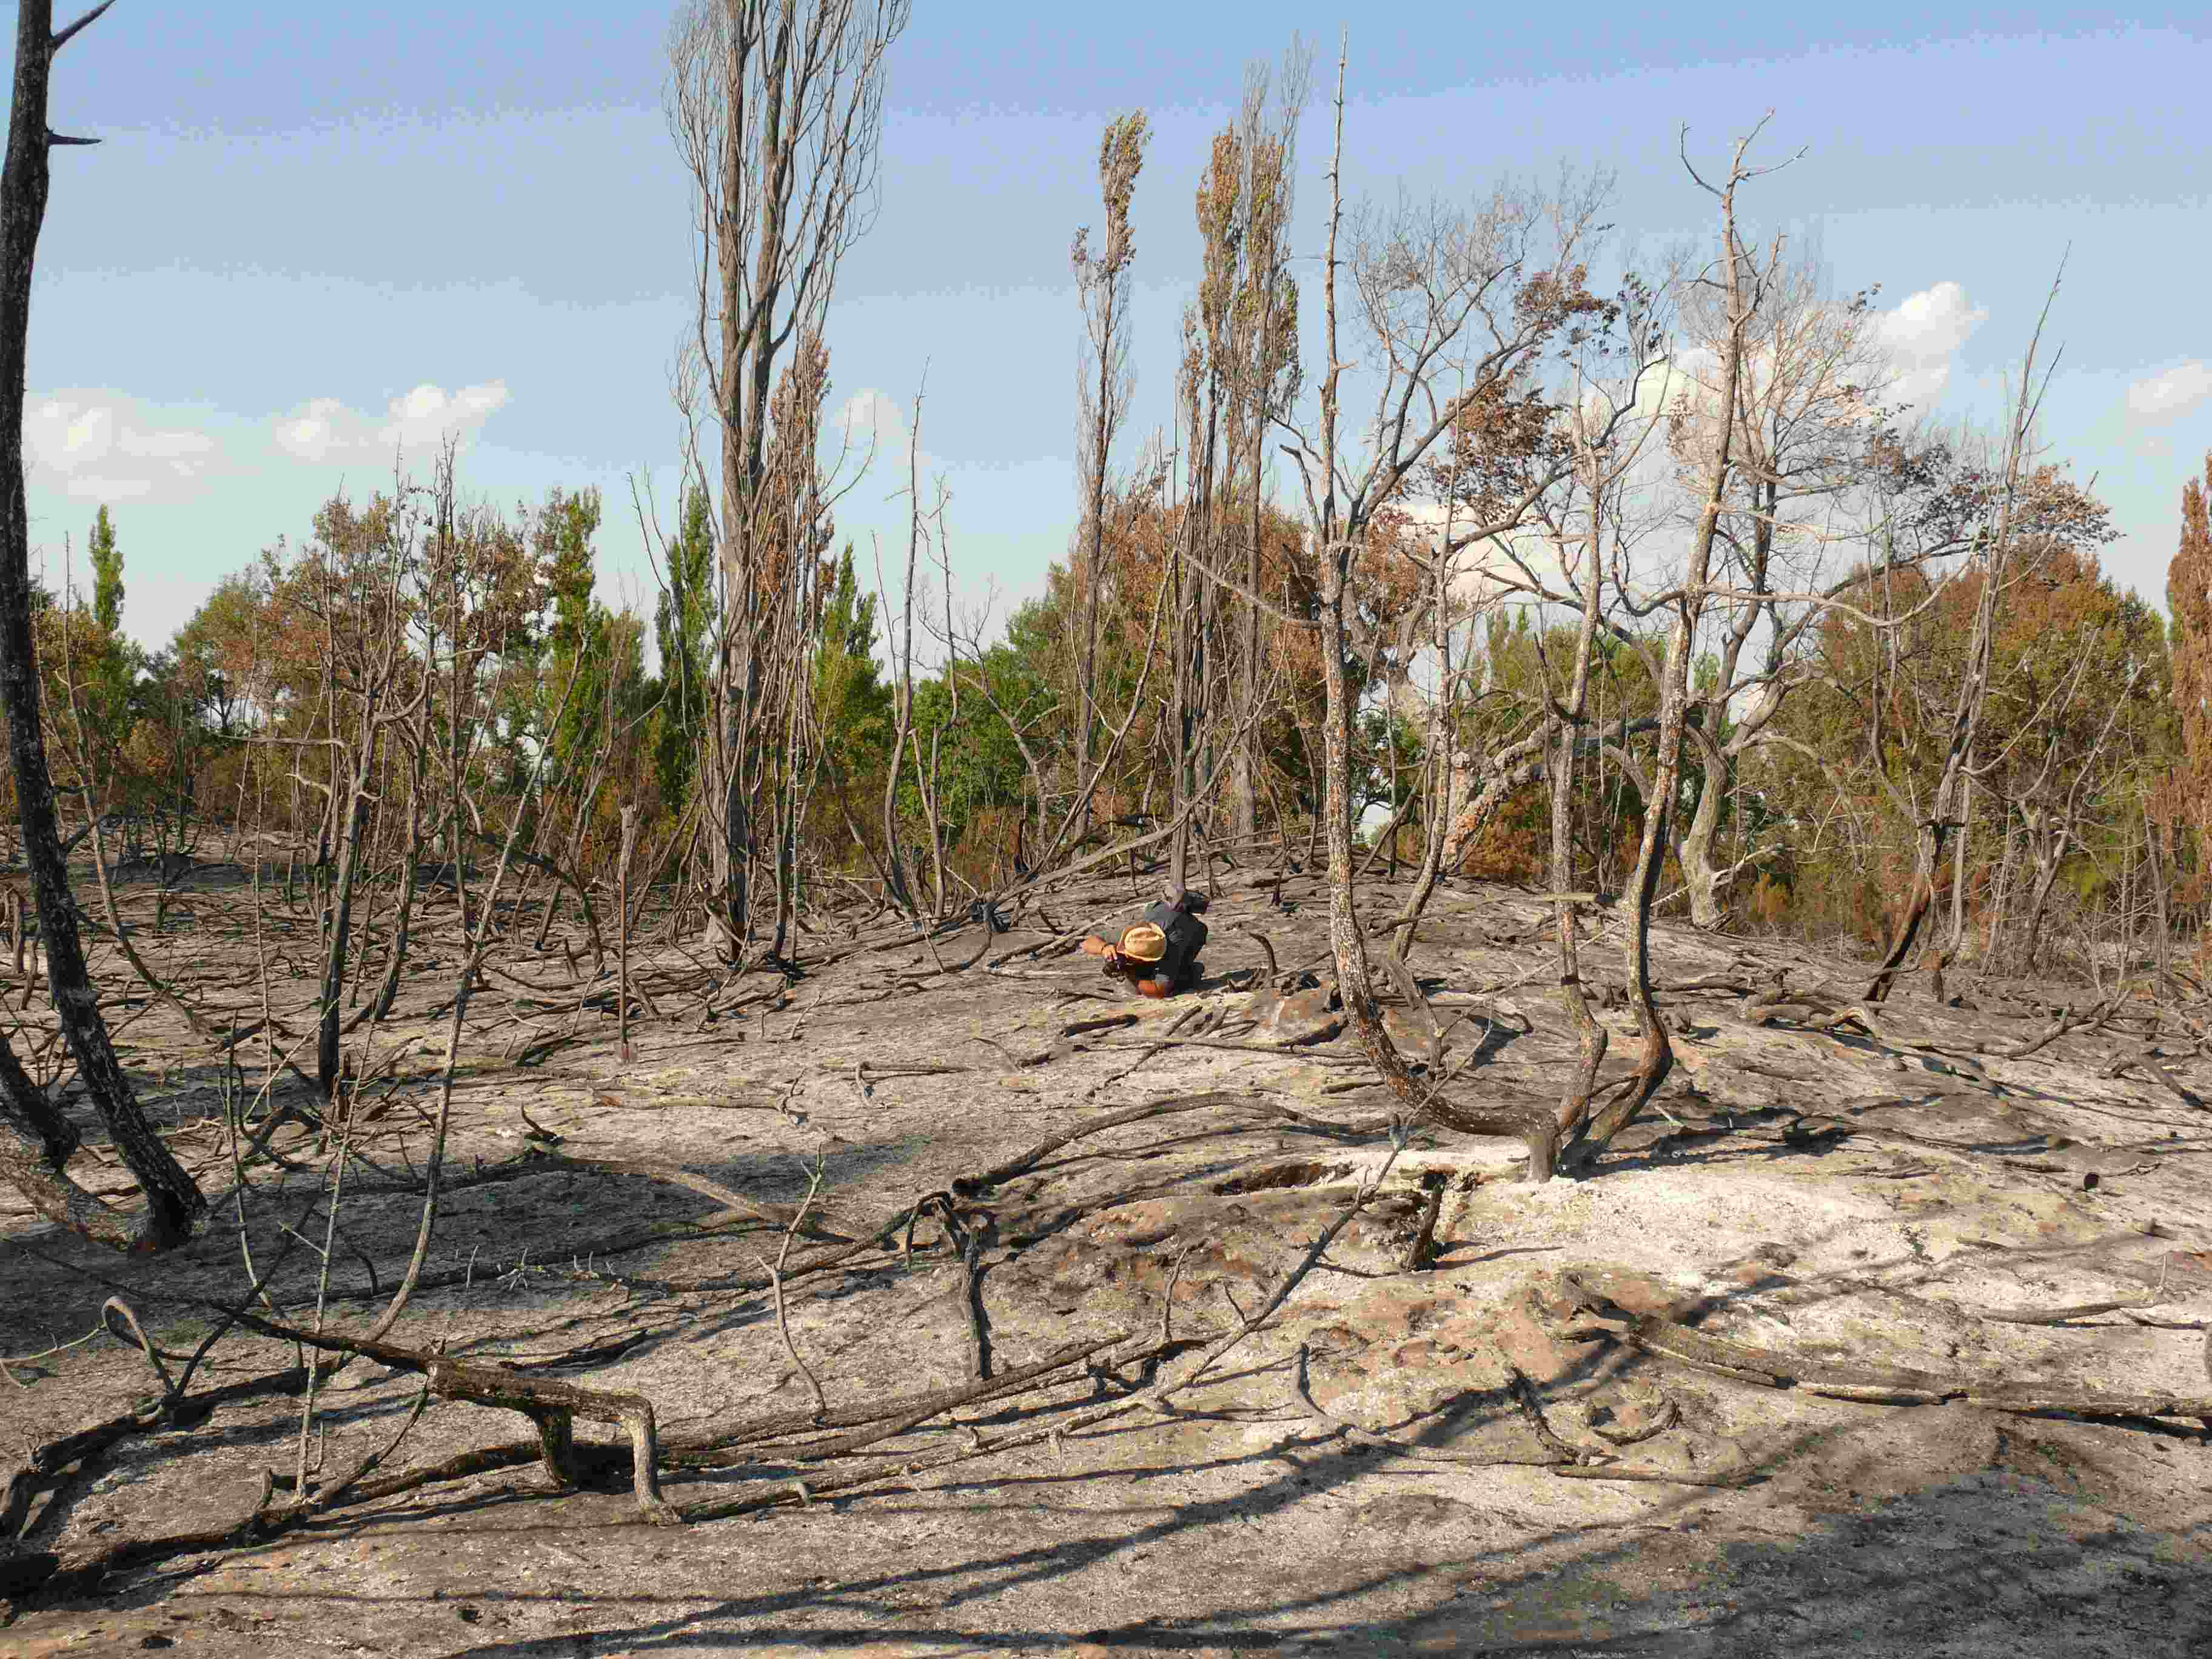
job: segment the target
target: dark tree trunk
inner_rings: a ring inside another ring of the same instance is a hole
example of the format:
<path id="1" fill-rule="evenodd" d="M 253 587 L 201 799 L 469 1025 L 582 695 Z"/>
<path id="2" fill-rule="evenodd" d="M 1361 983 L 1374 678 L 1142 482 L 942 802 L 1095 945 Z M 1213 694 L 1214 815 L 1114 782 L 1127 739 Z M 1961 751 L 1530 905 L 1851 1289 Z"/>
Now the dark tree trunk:
<path id="1" fill-rule="evenodd" d="M 11 1056 L 0 1066 L 0 1085 L 10 1104 L 0 1116 L 0 1169 L 44 1214 L 100 1242 L 133 1250 L 161 1250 L 185 1243 L 205 1204 L 194 1182 L 147 1123 L 117 1057 L 87 969 L 59 833 L 40 724 L 40 687 L 33 647 L 28 523 L 21 454 L 28 323 L 35 252 L 49 191 L 49 149 L 59 140 L 47 129 L 48 82 L 54 52 L 88 18 L 54 38 L 50 0 L 23 0 L 19 8 L 14 97 L 0 199 L 0 702 L 4 703 L 22 841 L 35 898 L 53 1006 L 82 1081 L 114 1146 L 141 1187 L 147 1204 L 135 1218 L 118 1212 L 67 1180 L 55 1158 L 75 1138 Z"/>
<path id="2" fill-rule="evenodd" d="M 1425 1083 L 1415 1078 L 1385 1029 L 1374 1003 L 1370 960 L 1357 911 L 1350 781 L 1353 698 L 1346 666 L 1347 644 L 1344 615 L 1346 556 L 1340 547 L 1329 547 L 1323 553 L 1322 652 L 1327 708 L 1324 732 L 1324 830 L 1328 857 L 1331 945 L 1341 1006 L 1354 1032 L 1386 1083 L 1416 1119 L 1467 1134 L 1520 1136 L 1528 1146 L 1527 1177 L 1539 1182 L 1553 1174 L 1558 1135 L 1551 1111 L 1541 1107 L 1467 1108 L 1441 1097 L 1441 1076 Z"/>
<path id="3" fill-rule="evenodd" d="M 338 862 L 331 901 L 323 969 L 318 1051 L 318 1082 L 326 1098 L 335 1100 L 339 1079 L 342 998 L 350 939 L 350 911 L 360 860 L 360 847 L 368 804 L 358 775 L 352 788 L 348 824 L 337 853 Z M 455 874 L 458 889 L 461 877 L 457 861 Z"/>
<path id="4" fill-rule="evenodd" d="M 1934 872 L 1939 863 L 1950 825 L 1936 817 L 1920 826 L 1911 901 L 1893 942 L 1880 966 L 1864 1000 L 1877 1005 L 1885 1001 L 1911 950 L 1935 900 Z"/>
<path id="5" fill-rule="evenodd" d="M 410 757 L 410 816 L 390 957 L 384 978 L 372 1004 L 371 1021 L 381 1023 L 391 1016 L 410 947 L 411 915 L 418 886 L 420 866 L 424 847 L 422 827 L 423 775 L 422 751 L 419 743 Z M 456 857 L 456 880 L 459 858 Z"/>

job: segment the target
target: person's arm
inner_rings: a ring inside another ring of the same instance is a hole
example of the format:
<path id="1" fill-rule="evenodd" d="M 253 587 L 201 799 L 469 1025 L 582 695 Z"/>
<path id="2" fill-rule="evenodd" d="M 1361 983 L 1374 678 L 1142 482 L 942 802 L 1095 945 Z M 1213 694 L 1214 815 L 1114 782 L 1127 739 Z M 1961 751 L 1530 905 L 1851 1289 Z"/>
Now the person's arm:
<path id="1" fill-rule="evenodd" d="M 1127 976 L 1125 964 L 1117 946 L 1095 936 L 1085 938 L 1079 948 L 1087 955 L 1103 958 L 1104 970 L 1109 977 Z"/>

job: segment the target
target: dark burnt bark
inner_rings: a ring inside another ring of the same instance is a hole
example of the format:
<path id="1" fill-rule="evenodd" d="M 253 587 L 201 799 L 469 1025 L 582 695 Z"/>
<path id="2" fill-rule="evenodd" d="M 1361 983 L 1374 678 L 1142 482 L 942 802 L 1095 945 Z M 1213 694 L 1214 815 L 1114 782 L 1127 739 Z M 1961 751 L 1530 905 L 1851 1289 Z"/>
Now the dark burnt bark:
<path id="1" fill-rule="evenodd" d="M 1679 789 L 1690 695 L 1689 667 L 1710 577 L 1712 552 L 1733 468 L 1739 394 L 1748 322 L 1755 306 L 1759 273 L 1740 238 L 1734 208 L 1735 189 L 1750 176 L 1742 161 L 1751 139 L 1738 144 L 1725 187 L 1706 186 L 1720 204 L 1723 236 L 1720 255 L 1729 326 L 1715 405 L 1721 414 L 1707 470 L 1706 497 L 1679 591 L 1661 684 L 1660 732 L 1637 866 L 1630 887 L 1628 989 L 1644 1044 L 1633 1079 L 1622 1093 L 1592 1116 L 1570 1152 L 1572 1164 L 1587 1167 L 1657 1094 L 1675 1066 L 1672 1045 L 1651 989 L 1650 929 Z"/>
<path id="2" fill-rule="evenodd" d="M 118 1212 L 70 1182 L 52 1157 L 72 1136 L 57 1132 L 57 1114 L 9 1056 L 0 1074 L 10 1109 L 0 1114 L 0 1170 L 44 1214 L 100 1242 L 131 1250 L 162 1250 L 186 1241 L 205 1203 L 193 1182 L 149 1126 L 117 1057 L 87 967 L 60 836 L 40 722 L 40 686 L 33 647 L 28 522 L 21 454 L 28 324 L 36 246 L 49 194 L 49 149 L 62 140 L 46 126 L 50 72 L 55 52 L 99 10 L 54 36 L 50 0 L 24 0 L 19 8 L 14 99 L 0 197 L 0 702 L 4 702 L 21 832 L 54 1007 L 87 1093 L 147 1201 L 136 1217 Z"/>
<path id="3" fill-rule="evenodd" d="M 1373 1001 L 1370 965 L 1355 904 L 1355 868 L 1349 781 L 1352 703 L 1346 665 L 1347 645 L 1343 616 L 1346 551 L 1332 549 L 1325 553 L 1322 652 L 1328 707 L 1325 726 L 1325 830 L 1330 880 L 1330 936 L 1340 1000 L 1353 1030 L 1384 1080 L 1416 1120 L 1465 1133 L 1513 1136 L 1525 1139 L 1528 1151 L 1528 1176 L 1533 1181 L 1548 1180 L 1553 1172 L 1556 1133 L 1551 1113 L 1539 1107 L 1471 1110 L 1441 1097 L 1441 1075 L 1425 1082 L 1413 1075 L 1382 1023 Z"/>
<path id="4" fill-rule="evenodd" d="M 1589 675 L 1599 612 L 1602 538 L 1602 477 L 1594 456 L 1584 459 L 1589 479 L 1590 540 L 1583 557 L 1583 592 L 1576 656 L 1566 697 L 1553 710 L 1553 753 L 1548 768 L 1550 794 L 1550 880 L 1555 895 L 1554 921 L 1561 1005 L 1577 1030 L 1579 1053 L 1577 1068 L 1564 1084 L 1554 1118 L 1562 1137 L 1573 1137 L 1588 1117 L 1610 1036 L 1593 1013 L 1580 975 L 1577 908 L 1570 894 L 1574 885 L 1571 821 L 1576 742 L 1587 712 Z"/>
<path id="5" fill-rule="evenodd" d="M 1918 827 L 1912 896 L 1893 942 L 1869 988 L 1865 1000 L 1878 1005 L 1886 1000 L 1911 952 L 1935 901 L 1935 876 L 1951 825 L 1940 819 L 1930 819 Z"/>
<path id="6" fill-rule="evenodd" d="M 326 925 L 318 1042 L 318 1082 L 326 1098 L 335 1100 L 340 1079 L 343 992 L 348 966 L 352 904 L 361 859 L 361 844 L 367 816 L 366 779 L 357 773 L 351 788 L 348 822 L 337 853 L 337 864 Z M 362 758 L 361 773 L 368 772 L 374 744 Z"/>

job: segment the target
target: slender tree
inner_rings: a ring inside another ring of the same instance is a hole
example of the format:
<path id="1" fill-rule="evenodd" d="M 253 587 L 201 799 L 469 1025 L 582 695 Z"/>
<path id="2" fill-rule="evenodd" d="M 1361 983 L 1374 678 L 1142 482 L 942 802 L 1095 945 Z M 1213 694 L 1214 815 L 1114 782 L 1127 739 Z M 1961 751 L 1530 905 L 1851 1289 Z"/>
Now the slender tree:
<path id="1" fill-rule="evenodd" d="M 1110 121 L 1101 139 L 1098 171 L 1105 224 L 1101 246 L 1093 253 L 1087 226 L 1078 229 L 1070 254 L 1084 318 L 1084 349 L 1078 375 L 1078 477 L 1084 495 L 1078 568 L 1074 696 L 1074 789 L 1085 803 L 1079 817 L 1078 833 L 1087 833 L 1093 731 L 1100 714 L 1096 696 L 1097 643 L 1105 571 L 1103 548 L 1111 453 L 1133 388 L 1133 377 L 1127 366 L 1127 325 L 1134 248 L 1128 216 L 1150 134 L 1146 113 L 1139 110 Z"/>
<path id="2" fill-rule="evenodd" d="M 96 737 L 112 768 L 128 740 L 131 724 L 131 701 L 136 653 L 121 630 L 125 594 L 124 559 L 109 510 L 104 504 L 97 512 L 87 544 L 94 568 L 93 619 L 98 633 L 98 655 L 90 670 L 88 690 Z"/>
<path id="3" fill-rule="evenodd" d="M 1642 1030 L 1644 1048 L 1633 1080 L 1622 1094 L 1591 1116 L 1571 1150 L 1577 1163 L 1594 1158 L 1654 1096 L 1674 1068 L 1673 1048 L 1652 993 L 1649 933 L 1679 781 L 1690 690 L 1691 651 L 1707 598 L 1713 552 L 1735 464 L 1734 421 L 1722 421 L 1705 465 L 1706 489 L 1686 568 L 1666 602 L 1673 620 L 1661 683 L 1660 729 L 1650 790 L 1645 793 L 1643 834 L 1629 894 L 1628 943 L 1629 995 Z M 1748 326 L 1773 264 L 1762 271 L 1741 235 L 1736 209 L 1738 188 L 1771 169 L 1747 167 L 1744 160 L 1757 135 L 1756 128 L 1735 147 L 1728 176 L 1718 185 L 1691 174 L 1717 202 L 1721 222 L 1717 276 L 1702 279 L 1721 294 L 1728 325 L 1720 362 L 1719 408 L 1737 407 Z"/>
<path id="4" fill-rule="evenodd" d="M 799 678 L 774 653 L 800 650 L 793 586 L 813 564 L 772 544 L 778 527 L 798 522 L 792 490 L 813 497 L 815 481 L 771 465 L 778 361 L 794 341 L 817 341 L 842 257 L 872 223 L 889 51 L 911 17 L 911 0 L 690 0 L 671 33 L 667 115 L 692 185 L 698 258 L 694 325 L 687 347 L 719 432 L 720 611 L 714 739 L 703 754 L 710 866 L 723 951 L 733 963 L 744 952 L 761 798 L 776 775 L 772 759 L 784 743 L 790 703 L 770 707 L 770 694 L 795 692 Z"/>
<path id="5" fill-rule="evenodd" d="M 553 747 L 548 760 L 548 773 L 556 785 L 589 769 L 592 747 L 605 736 L 599 716 L 613 678 L 612 617 L 592 597 L 597 563 L 592 541 L 601 520 L 601 499 L 596 488 L 571 493 L 556 487 L 535 517 L 533 550 L 553 608 L 546 635 L 550 672 L 540 678 L 541 717 L 549 720 L 573 674 L 575 684 L 564 712 L 546 734 Z"/>
<path id="6" fill-rule="evenodd" d="M 108 0 L 58 33 L 52 30 L 51 0 L 20 0 L 13 100 L 0 191 L 0 703 L 4 703 L 17 810 L 56 1014 L 88 1096 L 146 1201 L 136 1216 L 121 1212 L 70 1180 L 64 1169 L 79 1136 L 0 1037 L 0 1170 L 47 1217 L 102 1243 L 132 1250 L 161 1250 L 185 1243 L 205 1203 L 195 1183 L 148 1123 L 117 1055 L 88 972 L 60 838 L 40 720 L 40 690 L 32 641 L 33 586 L 28 573 L 29 529 L 22 458 L 22 424 L 33 267 L 50 187 L 50 152 L 56 146 L 94 142 L 58 136 L 47 125 L 52 65 L 59 49 L 112 3 Z"/>
<path id="7" fill-rule="evenodd" d="M 668 549 L 667 581 L 655 613 L 655 645 L 659 661 L 659 694 L 653 736 L 655 775 L 664 810 L 674 816 L 690 805 L 700 755 L 707 744 L 709 703 L 708 649 L 718 615 L 711 501 L 705 489 L 694 485 L 684 489 L 678 534 Z"/>
<path id="8" fill-rule="evenodd" d="M 2032 530 L 2056 493 L 2050 470 L 2034 468 L 2032 445 L 2038 416 L 2052 368 L 2037 379 L 2037 358 L 2059 281 L 2055 279 L 2028 345 L 2012 403 L 2002 461 L 1992 480 L 1994 520 L 1979 546 L 1979 580 L 1971 635 L 1948 706 L 1943 762 L 1923 812 L 1916 814 L 1915 864 L 1906 908 L 1865 999 L 1876 1005 L 1887 1000 L 1933 904 L 1937 873 L 1948 836 L 1965 826 L 1966 798 L 1973 777 L 1972 763 L 1986 708 L 2001 600 L 2014 575 L 2014 563 L 2037 550 Z"/>
<path id="9" fill-rule="evenodd" d="M 2193 823 L 2197 837 L 2199 873 L 2212 861 L 2212 453 L 2206 454 L 2203 482 L 2188 478 L 2182 488 L 2180 541 L 2169 568 L 2166 592 L 2171 623 L 2172 695 L 2179 727 L 2184 766 L 2159 789 L 2160 815 L 2170 830 Z M 2204 931 L 2208 949 L 2212 949 L 2212 927 Z"/>
<path id="10" fill-rule="evenodd" d="M 1724 405 L 1709 381 L 1677 400 L 1670 432 L 1686 495 L 1698 490 L 1723 417 L 1729 422 L 1732 461 L 1714 544 L 1708 672 L 1690 688 L 1686 736 L 1696 762 L 1681 829 L 1674 840 L 1694 926 L 1716 929 L 1724 921 L 1726 893 L 1749 859 L 1723 866 L 1716 851 L 1723 809 L 1733 796 L 1741 759 L 1755 748 L 1812 666 L 1802 642 L 1823 611 L 1818 598 L 1834 597 L 1844 586 L 1826 564 L 1850 496 L 1863 495 L 1879 455 L 1899 442 L 1881 404 L 1893 373 L 1884 364 L 1872 289 L 1839 301 L 1825 291 L 1816 253 L 1808 247 L 1784 262 L 1760 287 L 1744 333 L 1735 404 Z M 1688 307 L 1693 341 L 1716 365 L 1728 356 L 1731 323 L 1722 291 L 1692 288 Z M 1906 568 L 1958 552 L 1958 545 L 1936 543 L 1915 548 Z"/>
<path id="11" fill-rule="evenodd" d="M 1243 168 L 1238 239 L 1241 267 L 1229 334 L 1227 440 L 1230 465 L 1240 475 L 1230 497 L 1245 511 L 1243 579 L 1254 594 L 1264 590 L 1263 522 L 1267 438 L 1297 400 L 1303 374 L 1297 346 L 1299 292 L 1290 270 L 1289 227 L 1295 198 L 1296 135 L 1310 90 L 1312 50 L 1295 38 L 1274 76 L 1261 64 L 1249 68 L 1238 133 Z M 1237 743 L 1229 788 L 1231 823 L 1237 838 L 1248 842 L 1256 831 L 1261 742 L 1255 730 Z M 1265 612 L 1249 600 L 1243 606 L 1237 706 L 1247 720 L 1261 697 Z"/>
<path id="12" fill-rule="evenodd" d="M 1376 1014 L 1365 934 L 1356 913 L 1352 833 L 1352 745 L 1358 694 L 1352 671 L 1355 657 L 1385 629 L 1370 619 L 1369 638 L 1354 641 L 1355 564 L 1392 544 L 1379 516 L 1401 498 L 1425 456 L 1483 403 L 1500 399 L 1546 349 L 1604 306 L 1587 293 L 1579 252 L 1595 223 L 1597 191 L 1553 205 L 1505 190 L 1471 213 L 1438 209 L 1362 215 L 1347 262 L 1364 321 L 1382 368 L 1363 456 L 1354 464 L 1340 428 L 1340 380 L 1349 364 L 1341 349 L 1339 317 L 1344 53 L 1340 55 L 1323 276 L 1323 340 L 1328 359 L 1319 383 L 1318 429 L 1287 445 L 1299 471 L 1318 574 L 1320 646 L 1325 696 L 1322 822 L 1330 868 L 1330 935 L 1340 999 L 1352 1027 L 1389 1085 L 1411 1110 L 1449 1127 L 1526 1134 L 1532 1176 L 1550 1175 L 1557 1133 L 1549 1110 L 1488 1112 L 1463 1109 L 1418 1082 Z M 1437 556 L 1506 534 L 1571 466 L 1565 459 L 1536 471 L 1491 514 L 1471 518 Z"/>

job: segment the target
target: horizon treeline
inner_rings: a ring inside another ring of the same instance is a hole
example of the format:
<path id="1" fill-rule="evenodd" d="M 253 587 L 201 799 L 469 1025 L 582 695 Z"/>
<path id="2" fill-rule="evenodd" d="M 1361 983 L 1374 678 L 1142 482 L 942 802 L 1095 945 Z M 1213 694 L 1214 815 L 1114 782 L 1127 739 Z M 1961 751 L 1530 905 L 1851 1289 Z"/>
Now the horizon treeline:
<path id="1" fill-rule="evenodd" d="M 679 883 L 702 858 L 702 755 L 711 744 L 720 617 L 708 501 L 687 491 L 651 617 L 592 599 L 598 494 L 561 491 L 507 515 L 458 502 L 449 457 L 431 484 L 326 503 L 307 535 L 222 581 L 163 651 L 143 652 L 122 633 L 127 548 L 105 507 L 90 526 L 91 591 L 46 595 L 35 621 L 57 790 L 75 822 L 96 811 L 122 829 L 130 851 L 198 851 L 221 826 L 299 836 L 326 863 L 343 838 L 349 775 L 366 755 L 364 842 L 380 854 L 453 857 L 455 838 L 495 847 L 520 815 L 538 847 L 585 885 L 609 877 L 630 805 L 644 867 Z M 1073 558 L 984 645 L 918 584 L 916 627 L 938 660 L 902 685 L 879 593 L 862 586 L 850 544 L 811 548 L 798 685 L 778 781 L 804 803 L 788 855 L 803 901 L 884 894 L 896 863 L 921 907 L 943 912 L 1031 872 L 1077 794 L 1078 708 L 1111 711 L 1093 726 L 1089 828 L 1063 839 L 1062 856 L 1137 837 L 1170 818 L 1182 732 L 1161 605 L 1192 513 L 1155 467 L 1106 491 L 1096 541 L 1097 597 Z M 2122 938 L 2192 927 L 2202 910 L 2206 754 L 2191 750 L 2183 698 L 2206 683 L 2204 605 L 2185 591 L 2212 571 L 2202 482 L 2181 493 L 2168 623 L 2099 568 L 2102 512 L 2081 496 L 2075 522 L 2016 562 L 2000 603 L 1975 782 L 1946 882 L 1965 956 L 2021 969 Z M 1697 658 L 1676 822 L 1705 845 L 1669 856 L 1662 908 L 1707 925 L 1880 944 L 1912 872 L 1914 808 L 1941 770 L 1943 730 L 1984 577 L 1968 557 L 1851 578 L 1789 639 L 1719 636 Z M 1450 684 L 1433 643 L 1382 624 L 1405 610 L 1431 537 L 1412 516 L 1377 531 L 1359 604 L 1371 627 L 1351 672 L 1362 693 L 1352 792 L 1372 871 L 1416 868 L 1440 808 L 1454 873 L 1540 887 L 1547 878 L 1548 797 L 1532 744 L 1575 659 L 1576 617 L 1479 573 L 1451 604 Z M 1291 623 L 1316 600 L 1303 526 L 1265 500 L 1256 516 L 1265 606 L 1222 600 L 1260 617 L 1248 814 L 1207 746 L 1238 741 L 1227 728 L 1194 743 L 1194 771 L 1218 781 L 1200 844 L 1237 861 L 1317 855 L 1322 707 L 1316 632 Z M 1642 835 L 1662 629 L 1621 609 L 1592 652 L 1590 719 L 1603 736 L 1571 786 L 1574 885 L 1618 894 Z M 1214 677 L 1244 678 L 1237 629 L 1218 626 Z"/>
<path id="2" fill-rule="evenodd" d="M 1255 67 L 1192 195 L 1203 264 L 1181 325 L 1172 429 L 1130 434 L 1131 218 L 1151 131 L 1141 111 L 1104 126 L 1096 215 L 1073 239 L 1079 379 L 1074 533 L 1037 598 L 988 629 L 969 609 L 944 494 L 925 500 L 909 430 L 909 532 L 887 592 L 838 535 L 835 509 L 860 463 L 829 441 L 827 299 L 873 182 L 884 60 L 907 9 L 878 3 L 793 99 L 851 146 L 794 159 L 727 143 L 729 12 L 694 7 L 674 34 L 669 119 L 701 209 L 701 314 L 676 379 L 690 431 L 672 526 L 647 520 L 661 590 L 650 614 L 594 599 L 599 494 L 564 489 L 506 511 L 469 499 L 453 449 L 364 501 L 341 495 L 215 591 L 162 651 L 141 653 L 120 632 L 131 539 L 103 507 L 90 530 L 91 589 L 41 596 L 35 629 L 56 787 L 77 821 L 113 820 L 131 850 L 194 851 L 216 825 L 297 836 L 314 866 L 399 870 L 507 840 L 586 908 L 629 844 L 637 879 L 667 884 L 729 959 L 795 957 L 827 905 L 848 898 L 939 922 L 1030 877 L 1105 856 L 1164 856 L 1176 883 L 1238 860 L 1323 861 L 1338 803 L 1358 828 L 1363 867 L 1616 895 L 1632 887 L 1660 793 L 1656 908 L 1699 925 L 1879 944 L 1914 930 L 1937 956 L 2021 968 L 2170 945 L 2202 926 L 2212 813 L 2212 574 L 2203 481 L 2181 479 L 2167 620 L 2102 571 L 2107 510 L 2039 440 L 2026 372 L 2008 434 L 1940 428 L 1895 400 L 1872 292 L 1832 293 L 1814 258 L 1739 230 L 1742 151 L 1725 192 L 1721 240 L 1617 269 L 1601 174 L 1485 189 L 1461 203 L 1329 204 L 1319 295 L 1294 229 L 1295 144 L 1309 97 L 1310 53 Z"/>

